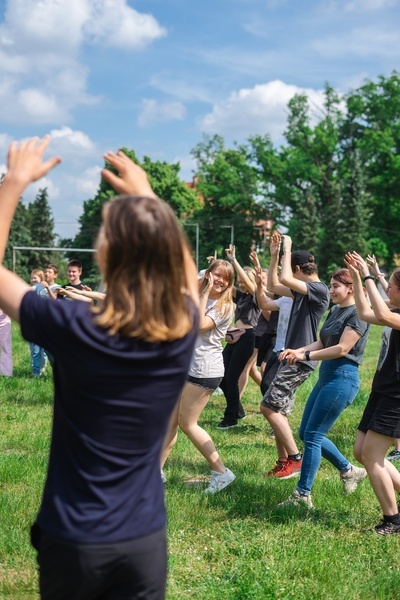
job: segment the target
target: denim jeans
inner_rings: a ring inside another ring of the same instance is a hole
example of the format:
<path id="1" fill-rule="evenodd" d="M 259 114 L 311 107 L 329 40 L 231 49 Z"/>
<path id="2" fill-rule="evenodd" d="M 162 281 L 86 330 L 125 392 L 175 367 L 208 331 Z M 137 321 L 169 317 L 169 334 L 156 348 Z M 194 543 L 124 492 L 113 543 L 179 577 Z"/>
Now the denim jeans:
<path id="1" fill-rule="evenodd" d="M 39 377 L 41 373 L 41 369 L 45 367 L 46 361 L 46 356 L 44 350 L 39 346 L 30 342 L 31 363 L 32 371 L 34 377 Z"/>
<path id="2" fill-rule="evenodd" d="M 304 442 L 304 452 L 300 478 L 297 489 L 302 495 L 309 495 L 321 461 L 321 456 L 328 460 L 341 472 L 345 472 L 351 468 L 351 463 L 342 455 L 334 444 L 325 436 L 332 427 L 345 408 L 351 404 L 356 396 L 359 388 L 358 369 L 356 363 L 345 358 L 321 362 L 319 378 L 306 404 L 299 431 L 299 436 Z"/>

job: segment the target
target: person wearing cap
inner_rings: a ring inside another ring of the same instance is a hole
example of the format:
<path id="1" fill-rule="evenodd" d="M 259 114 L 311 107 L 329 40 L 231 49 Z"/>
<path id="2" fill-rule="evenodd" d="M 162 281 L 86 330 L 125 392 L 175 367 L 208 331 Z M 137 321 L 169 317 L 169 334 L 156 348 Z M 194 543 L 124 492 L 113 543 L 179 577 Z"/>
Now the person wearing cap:
<path id="1" fill-rule="evenodd" d="M 297 250 L 291 253 L 292 239 L 276 232 L 272 236 L 270 245 L 271 259 L 268 275 L 268 290 L 278 295 L 293 298 L 293 302 L 285 342 L 285 348 L 297 348 L 311 344 L 318 339 L 318 327 L 321 319 L 329 305 L 329 291 L 326 285 L 319 280 L 317 266 L 313 255 L 305 250 Z M 302 463 L 302 456 L 297 446 L 287 417 L 293 410 L 296 389 L 311 375 L 318 362 L 306 360 L 290 364 L 285 361 L 281 362 L 274 378 L 263 398 L 260 406 L 261 412 L 268 421 L 274 432 L 278 456 L 276 464 L 266 475 L 281 479 L 286 479 L 300 475 Z M 280 281 L 278 277 L 278 268 L 279 254 L 282 241 L 283 245 L 282 268 Z"/>

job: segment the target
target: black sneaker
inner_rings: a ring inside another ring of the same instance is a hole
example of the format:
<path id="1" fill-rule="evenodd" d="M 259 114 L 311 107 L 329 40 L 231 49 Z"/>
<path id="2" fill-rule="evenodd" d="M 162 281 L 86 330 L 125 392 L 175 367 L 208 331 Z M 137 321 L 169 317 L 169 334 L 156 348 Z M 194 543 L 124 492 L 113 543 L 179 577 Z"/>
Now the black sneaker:
<path id="1" fill-rule="evenodd" d="M 387 460 L 391 461 L 392 462 L 399 460 L 400 460 L 400 450 L 394 449 L 386 456 Z"/>
<path id="2" fill-rule="evenodd" d="M 374 527 L 375 532 L 381 535 L 387 535 L 400 534 L 400 524 L 397 525 L 389 521 L 387 521 L 383 520 L 381 523 Z"/>
<path id="3" fill-rule="evenodd" d="M 218 425 L 217 428 L 221 430 L 224 430 L 232 428 L 237 427 L 237 421 L 234 421 L 230 422 L 223 419 L 222 419 Z"/>

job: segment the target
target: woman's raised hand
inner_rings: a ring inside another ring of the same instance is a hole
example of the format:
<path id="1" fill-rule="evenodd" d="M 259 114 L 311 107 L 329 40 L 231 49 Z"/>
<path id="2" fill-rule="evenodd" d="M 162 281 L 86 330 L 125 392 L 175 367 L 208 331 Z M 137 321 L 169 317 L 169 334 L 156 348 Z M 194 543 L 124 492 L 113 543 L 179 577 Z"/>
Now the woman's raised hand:
<path id="1" fill-rule="evenodd" d="M 260 267 L 260 264 L 257 252 L 256 251 L 252 251 L 249 255 L 250 260 L 252 264 L 253 264 L 255 268 Z"/>
<path id="2" fill-rule="evenodd" d="M 19 143 L 14 142 L 10 145 L 8 153 L 8 170 L 6 176 L 7 180 L 12 180 L 24 187 L 37 180 L 43 177 L 52 169 L 61 162 L 61 157 L 53 157 L 44 162 L 43 157 L 44 154 L 50 141 L 50 136 L 46 135 L 42 140 L 37 137 Z"/>
<path id="3" fill-rule="evenodd" d="M 272 235 L 270 241 L 270 252 L 271 256 L 279 256 L 282 235 L 277 231 L 275 231 Z"/>
<path id="4" fill-rule="evenodd" d="M 262 283 L 262 270 L 261 266 L 257 265 L 259 266 L 255 266 L 255 281 L 257 285 L 261 285 Z"/>
<path id="5" fill-rule="evenodd" d="M 225 251 L 229 260 L 233 260 L 236 258 L 235 255 L 235 246 L 231 244 L 230 243 L 229 248 L 225 249 Z"/>
<path id="6" fill-rule="evenodd" d="M 103 155 L 105 160 L 109 163 L 118 171 L 119 175 L 115 174 L 107 168 L 103 169 L 101 173 L 103 178 L 110 183 L 115 190 L 120 194 L 130 194 L 138 196 L 145 196 L 156 197 L 148 180 L 147 174 L 140 166 L 135 163 L 124 153 L 120 151 L 116 154 L 110 151 Z"/>
<path id="7" fill-rule="evenodd" d="M 208 256 L 206 260 L 210 264 L 215 261 L 217 260 L 217 251 L 215 250 L 213 255 L 212 256 Z"/>
<path id="8" fill-rule="evenodd" d="M 369 267 L 367 263 L 357 252 L 353 251 L 351 254 L 353 261 L 357 268 L 360 273 L 361 277 L 365 277 L 369 275 Z"/>
<path id="9" fill-rule="evenodd" d="M 376 258 L 374 254 L 372 256 L 368 254 L 366 260 L 369 267 L 374 275 L 378 277 L 378 276 L 382 275 Z"/>

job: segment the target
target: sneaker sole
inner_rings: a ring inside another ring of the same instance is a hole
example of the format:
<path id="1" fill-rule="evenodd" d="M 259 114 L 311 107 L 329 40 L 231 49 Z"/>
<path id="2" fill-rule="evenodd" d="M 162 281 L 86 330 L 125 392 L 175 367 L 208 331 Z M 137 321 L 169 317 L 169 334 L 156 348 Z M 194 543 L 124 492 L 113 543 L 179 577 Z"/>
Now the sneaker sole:
<path id="1" fill-rule="evenodd" d="M 279 472 L 276 474 L 272 475 L 272 477 L 283 480 L 285 480 L 296 477 L 299 477 L 301 473 L 301 469 L 298 470 L 288 475 L 283 476 L 279 476 Z"/>
<path id="2" fill-rule="evenodd" d="M 231 425 L 221 426 L 217 426 L 217 429 L 221 430 L 225 430 L 237 427 L 239 425 L 237 424 L 233 424 Z"/>

